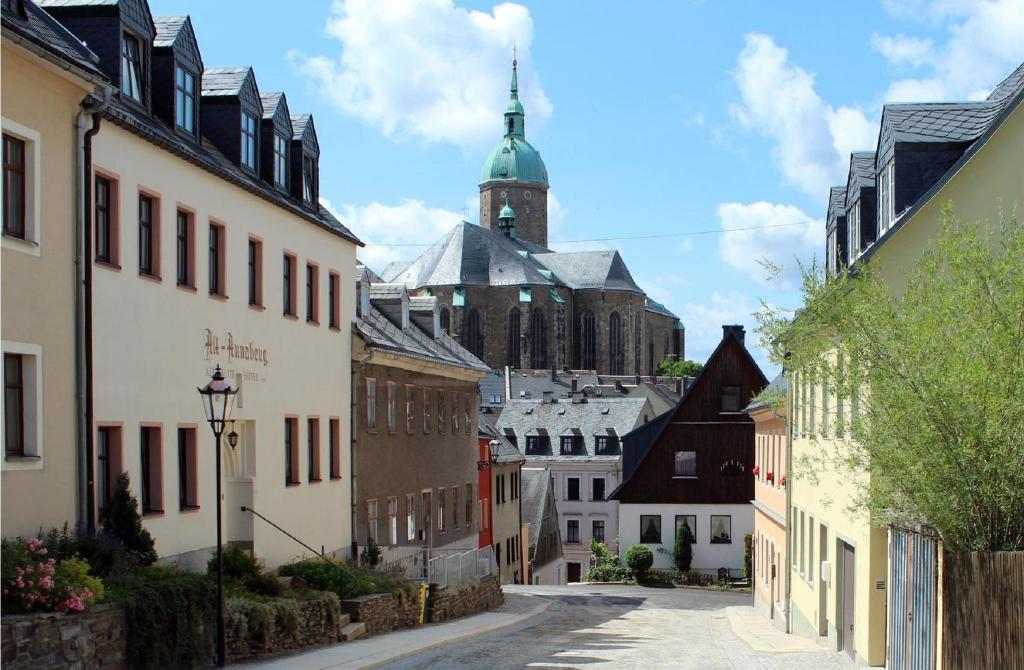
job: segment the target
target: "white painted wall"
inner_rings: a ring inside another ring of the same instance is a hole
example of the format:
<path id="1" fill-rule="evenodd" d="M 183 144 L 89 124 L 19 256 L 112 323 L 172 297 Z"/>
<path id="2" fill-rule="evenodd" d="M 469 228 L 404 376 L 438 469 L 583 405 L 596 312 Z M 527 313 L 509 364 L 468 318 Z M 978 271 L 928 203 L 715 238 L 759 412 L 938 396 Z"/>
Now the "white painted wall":
<path id="1" fill-rule="evenodd" d="M 693 546 L 693 559 L 691 570 L 716 570 L 722 566 L 737 571 L 743 571 L 744 534 L 753 532 L 754 510 L 751 504 L 731 504 L 727 505 L 705 504 L 619 504 L 620 556 L 623 560 L 629 547 L 640 543 L 641 534 L 640 521 L 641 515 L 660 515 L 662 527 L 661 544 L 648 544 L 654 554 L 654 568 L 673 569 L 672 552 L 674 547 L 675 515 L 696 515 L 696 540 Z M 732 542 L 728 544 L 711 544 L 711 515 L 730 515 L 732 519 Z"/>
<path id="2" fill-rule="evenodd" d="M 225 442 L 225 530 L 254 542 L 255 553 L 273 567 L 306 551 L 268 524 L 240 511 L 238 501 L 248 498 L 252 507 L 316 549 L 348 551 L 350 540 L 350 324 L 354 314 L 355 245 L 107 122 L 94 141 L 94 164 L 118 178 L 120 270 L 94 266 L 96 422 L 122 423 L 124 464 L 137 493 L 140 473 L 139 423 L 152 421 L 163 426 L 163 514 L 144 519 L 162 556 L 188 555 L 194 565 L 215 543 L 215 446 L 195 387 L 205 384 L 218 362 L 232 380 L 242 372 L 242 407 L 235 410 L 235 418 L 245 420 L 242 443 L 233 453 Z M 140 187 L 159 194 L 161 282 L 139 277 L 138 271 L 138 196 Z M 199 510 L 179 511 L 176 430 L 180 423 L 197 425 Z M 194 211 L 196 291 L 176 287 L 175 213 L 179 206 Z M 208 227 L 211 216 L 225 227 L 227 300 L 210 298 L 208 287 Z M 263 239 L 263 309 L 249 307 L 247 293 L 248 241 L 250 234 Z M 285 486 L 284 416 L 297 416 L 300 484 Z M 237 344 L 253 344 L 268 351 L 268 364 L 211 353 L 207 347 L 207 328 L 225 348 L 229 333 Z M 283 318 L 282 266 L 285 249 L 296 256 L 298 319 Z M 305 262 L 319 264 L 320 325 L 305 322 Z M 307 417 L 319 416 L 322 482 L 308 483 Z M 329 468 L 329 418 L 339 417 L 342 478 L 331 480 Z M 328 272 L 340 273 L 340 329 L 328 328 Z"/>

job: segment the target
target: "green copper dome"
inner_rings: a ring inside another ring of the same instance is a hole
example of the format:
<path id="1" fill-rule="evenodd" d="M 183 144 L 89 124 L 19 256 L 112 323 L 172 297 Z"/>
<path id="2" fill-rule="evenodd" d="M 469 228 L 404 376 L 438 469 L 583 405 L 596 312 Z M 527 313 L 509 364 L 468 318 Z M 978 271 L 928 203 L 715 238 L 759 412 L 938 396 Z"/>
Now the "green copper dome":
<path id="1" fill-rule="evenodd" d="M 501 210 L 499 214 L 499 219 L 508 219 L 515 220 L 515 215 L 514 210 L 510 207 L 506 197 L 506 201 L 504 206 Z"/>
<path id="2" fill-rule="evenodd" d="M 480 184 L 493 181 L 520 181 L 533 182 L 548 186 L 548 178 L 545 166 L 538 151 L 531 146 L 525 137 L 525 111 L 518 98 L 517 79 L 517 64 L 514 59 L 509 101 L 505 113 L 505 135 L 500 143 L 489 154 L 481 170 Z"/>

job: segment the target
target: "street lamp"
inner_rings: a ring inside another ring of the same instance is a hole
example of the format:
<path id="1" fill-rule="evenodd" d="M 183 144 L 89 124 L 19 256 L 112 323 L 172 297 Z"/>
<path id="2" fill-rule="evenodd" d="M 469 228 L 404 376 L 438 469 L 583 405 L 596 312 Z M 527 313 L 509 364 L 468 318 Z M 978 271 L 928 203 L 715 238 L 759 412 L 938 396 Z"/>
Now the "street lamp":
<path id="1" fill-rule="evenodd" d="M 208 423 L 215 436 L 216 448 L 216 518 L 217 540 L 216 552 L 217 560 L 217 666 L 222 668 L 225 664 L 226 647 L 225 634 L 223 587 L 222 544 L 221 439 L 228 421 L 231 421 L 231 414 L 238 389 L 231 386 L 225 379 L 218 364 L 211 378 L 205 387 L 197 388 L 201 396 Z M 233 448 L 237 442 L 237 434 L 232 430 L 229 440 Z"/>

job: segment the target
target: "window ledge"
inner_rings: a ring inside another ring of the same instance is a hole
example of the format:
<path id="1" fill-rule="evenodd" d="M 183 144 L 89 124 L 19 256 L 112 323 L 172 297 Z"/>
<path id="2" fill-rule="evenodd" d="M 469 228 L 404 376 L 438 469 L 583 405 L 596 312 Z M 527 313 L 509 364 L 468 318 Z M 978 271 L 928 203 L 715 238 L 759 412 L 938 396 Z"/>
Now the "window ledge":
<path id="1" fill-rule="evenodd" d="M 673 475 L 672 479 L 690 480 L 694 480 L 698 479 L 698 476 L 694 475 Z"/>
<path id="2" fill-rule="evenodd" d="M 198 505 L 185 505 L 180 507 L 179 512 L 183 514 L 189 514 L 197 512 L 202 508 Z"/>
<path id="3" fill-rule="evenodd" d="M 307 325 L 309 325 L 315 327 L 319 327 L 320 325 L 319 321 L 316 319 L 308 319 L 307 317 L 306 321 Z"/>
<path id="4" fill-rule="evenodd" d="M 293 314 L 285 312 L 283 315 L 284 318 L 289 320 L 296 321 L 298 320 L 298 316 L 295 314 Z"/>
<path id="5" fill-rule="evenodd" d="M 8 462 L 36 462 L 42 460 L 42 456 L 31 454 L 6 454 L 4 459 Z"/>
<path id="6" fill-rule="evenodd" d="M 228 302 L 229 298 L 227 295 L 218 293 L 210 293 L 209 296 L 210 299 L 220 302 Z"/>
<path id="7" fill-rule="evenodd" d="M 251 310 L 259 312 L 262 312 L 266 310 L 265 306 L 261 304 L 256 304 L 250 303 L 248 306 Z"/>
<path id="8" fill-rule="evenodd" d="M 322 482 L 322 478 L 319 477 L 308 479 L 308 483 L 313 484 Z"/>
<path id="9" fill-rule="evenodd" d="M 138 275 L 140 279 L 142 279 L 153 283 L 160 284 L 162 283 L 162 278 L 158 275 L 142 272 L 140 271 Z"/>
<path id="10" fill-rule="evenodd" d="M 163 510 L 149 510 L 142 513 L 142 518 L 150 518 L 163 517 L 166 511 Z"/>
<path id="11" fill-rule="evenodd" d="M 298 481 L 289 481 L 287 482 L 286 483 L 286 487 L 294 487 L 298 486 L 302 483 Z"/>
<path id="12" fill-rule="evenodd" d="M 14 236 L 3 232 L 2 237 L 3 242 L 2 246 L 4 248 L 35 256 L 40 256 L 40 246 L 38 242 Z"/>
<path id="13" fill-rule="evenodd" d="M 119 272 L 123 269 L 119 264 L 113 261 L 105 260 L 95 260 L 94 263 L 95 266 L 111 271 L 115 272 Z"/>
<path id="14" fill-rule="evenodd" d="M 329 329 L 336 332 L 340 332 L 340 327 L 336 325 L 331 325 L 330 327 L 329 325 Z"/>
<path id="15" fill-rule="evenodd" d="M 339 475 L 332 475 L 330 478 L 331 481 L 338 481 L 342 479 L 343 478 Z"/>
<path id="16" fill-rule="evenodd" d="M 193 285 L 177 283 L 176 287 L 177 289 L 188 293 L 197 294 L 197 288 Z"/>

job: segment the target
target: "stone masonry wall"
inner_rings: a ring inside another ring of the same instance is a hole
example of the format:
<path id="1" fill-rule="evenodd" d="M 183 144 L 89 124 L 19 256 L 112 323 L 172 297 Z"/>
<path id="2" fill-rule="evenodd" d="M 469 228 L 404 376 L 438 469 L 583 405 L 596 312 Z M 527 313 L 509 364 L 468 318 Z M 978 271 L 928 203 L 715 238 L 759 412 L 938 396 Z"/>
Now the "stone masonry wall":
<path id="1" fill-rule="evenodd" d="M 338 602 L 334 594 L 324 593 L 320 597 L 309 600 L 283 600 L 264 603 L 236 600 L 228 600 L 226 614 L 226 637 L 227 657 L 230 662 L 276 655 L 286 652 L 338 642 L 341 638 L 341 629 L 346 622 L 342 617 Z M 296 612 L 297 620 L 288 621 L 291 613 L 275 610 L 275 604 Z"/>
<path id="2" fill-rule="evenodd" d="M 382 633 L 400 629 L 413 627 L 418 624 L 420 611 L 420 602 L 418 597 L 411 597 L 404 592 L 368 595 L 341 601 L 342 612 L 351 616 L 352 621 L 365 623 L 367 634 Z"/>
<path id="3" fill-rule="evenodd" d="M 125 667 L 126 637 L 126 622 L 123 610 L 117 605 L 98 605 L 81 614 L 47 613 L 5 616 L 0 623 L 2 630 L 2 663 L 4 668 L 41 670 L 71 668 L 96 668 L 104 670 L 119 670 Z"/>
<path id="4" fill-rule="evenodd" d="M 431 584 L 427 610 L 428 621 L 435 623 L 447 621 L 498 607 L 503 604 L 504 599 L 499 580 L 496 575 L 490 575 L 481 579 L 478 583 L 459 590 L 451 590 Z"/>

